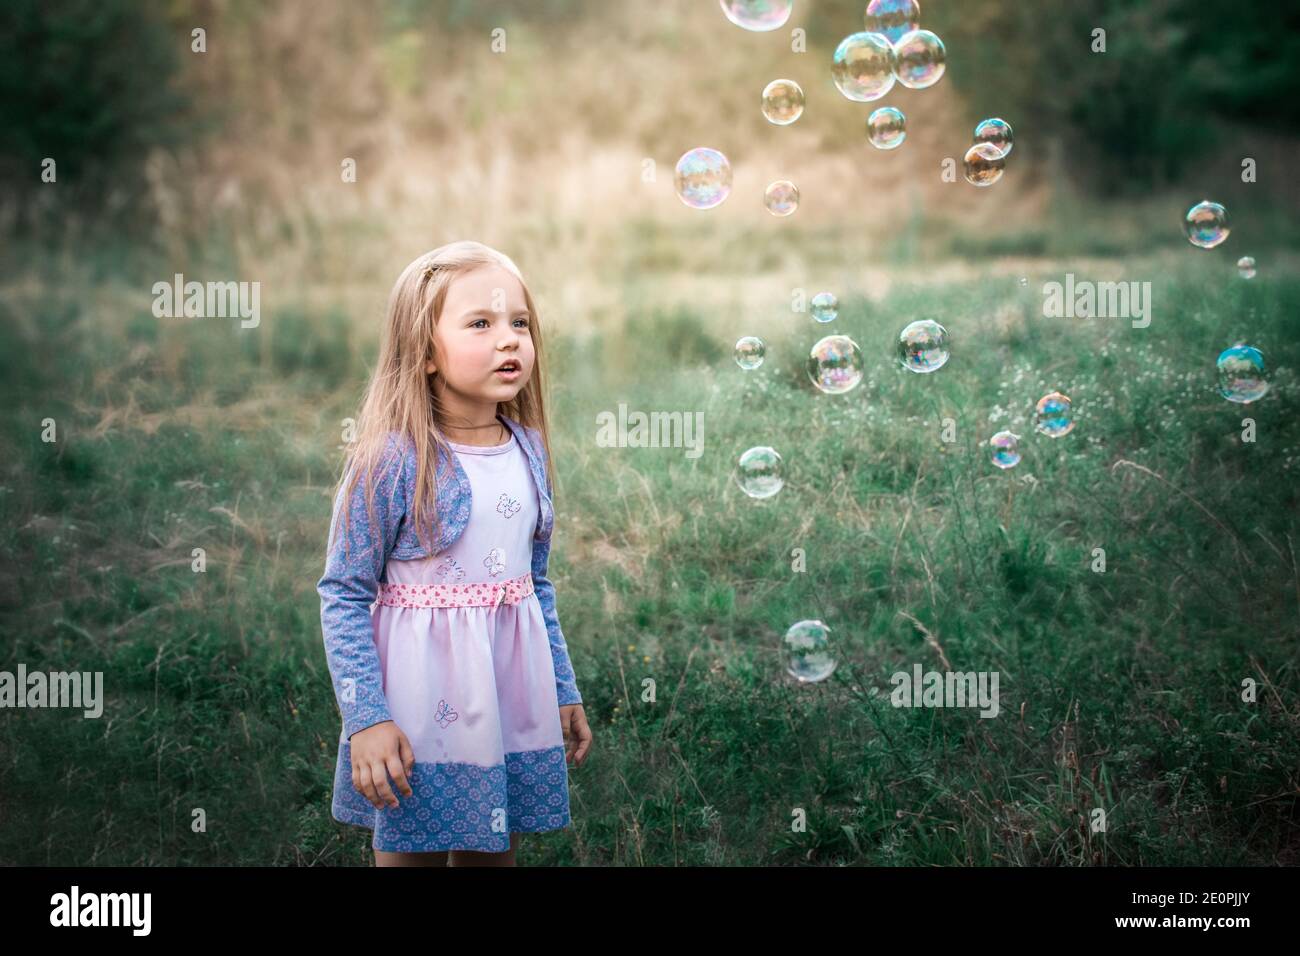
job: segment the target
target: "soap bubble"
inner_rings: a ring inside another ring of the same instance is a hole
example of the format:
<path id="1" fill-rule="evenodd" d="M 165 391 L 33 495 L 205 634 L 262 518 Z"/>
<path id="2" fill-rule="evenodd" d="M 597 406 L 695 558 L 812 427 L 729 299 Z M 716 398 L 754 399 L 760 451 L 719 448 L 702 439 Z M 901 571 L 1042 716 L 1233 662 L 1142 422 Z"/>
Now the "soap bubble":
<path id="1" fill-rule="evenodd" d="M 783 656 L 788 674 L 801 682 L 812 683 L 822 681 L 831 675 L 838 665 L 832 654 L 829 635 L 831 630 L 820 620 L 803 620 L 790 627 L 783 639 Z"/>
<path id="2" fill-rule="evenodd" d="M 1074 426 L 1071 400 L 1062 393 L 1052 392 L 1042 397 L 1037 403 L 1035 409 L 1035 427 L 1039 432 L 1052 438 L 1062 437 L 1070 432 Z"/>
<path id="3" fill-rule="evenodd" d="M 980 143 L 972 146 L 966 153 L 964 159 L 964 174 L 967 181 L 976 186 L 983 187 L 991 186 L 1001 178 L 1005 165 L 1005 159 L 995 146 L 985 143 Z"/>
<path id="4" fill-rule="evenodd" d="M 677 194 L 686 205 L 698 209 L 707 209 L 715 207 L 725 200 L 730 193 L 732 181 L 732 171 L 728 160 L 721 152 L 707 147 L 699 147 L 684 153 L 676 165 L 674 181 Z"/>
<path id="5" fill-rule="evenodd" d="M 1000 431 L 990 439 L 991 459 L 994 465 L 1002 469 L 1008 469 L 1018 464 L 1021 458 L 1018 448 L 1019 436 L 1009 431 Z"/>
<path id="6" fill-rule="evenodd" d="M 732 23 L 747 30 L 758 32 L 772 31 L 781 27 L 788 21 L 792 11 L 793 0 L 720 0 L 723 12 Z"/>
<path id="7" fill-rule="evenodd" d="M 1242 344 L 1238 344 L 1223 351 L 1216 360 L 1220 392 L 1225 399 L 1237 403 L 1249 403 L 1260 399 L 1267 393 L 1269 386 L 1265 379 L 1263 355 L 1258 349 Z"/>
<path id="8" fill-rule="evenodd" d="M 860 349 L 852 339 L 844 335 L 830 335 L 821 339 L 812 347 L 807 367 L 810 379 L 817 388 L 826 394 L 839 394 L 849 391 L 860 383 L 864 372 L 864 362 Z"/>
<path id="9" fill-rule="evenodd" d="M 750 370 L 758 367 L 763 363 L 765 356 L 765 345 L 761 338 L 754 336 L 744 336 L 737 341 L 734 354 L 735 360 L 741 369 Z"/>
<path id="10" fill-rule="evenodd" d="M 1244 256 L 1237 261 L 1237 267 L 1240 277 L 1244 279 L 1250 279 L 1255 277 L 1256 273 L 1256 260 L 1252 257 Z"/>
<path id="11" fill-rule="evenodd" d="M 895 83 L 896 54 L 888 39 L 879 33 L 861 32 L 849 35 L 841 41 L 833 56 L 832 74 L 836 86 L 845 97 L 853 101 L 867 102 L 879 99 L 888 93 Z"/>
<path id="12" fill-rule="evenodd" d="M 799 200 L 799 192 L 795 184 L 787 180 L 780 180 L 770 184 L 765 191 L 764 204 L 773 215 L 780 217 L 791 215 L 798 208 Z"/>
<path id="13" fill-rule="evenodd" d="M 945 328 L 934 320 L 919 320 L 911 323 L 900 333 L 897 352 L 902 365 L 913 372 L 924 373 L 934 372 L 943 366 L 949 359 L 948 334 Z"/>
<path id="14" fill-rule="evenodd" d="M 1013 145 L 1013 132 L 1011 126 L 1000 118 L 991 118 L 981 121 L 974 130 L 974 143 L 987 143 L 995 147 L 1005 157 L 1011 152 Z"/>
<path id="15" fill-rule="evenodd" d="M 811 315 L 818 322 L 827 323 L 835 320 L 838 315 L 838 302 L 836 296 L 830 292 L 820 292 L 811 299 Z"/>
<path id="16" fill-rule="evenodd" d="M 916 29 L 919 22 L 920 10 L 917 0 L 871 0 L 865 11 L 864 26 L 865 31 L 883 34 L 891 43 L 895 42 L 905 34 Z"/>
<path id="17" fill-rule="evenodd" d="M 1192 244 L 1202 248 L 1212 248 L 1222 243 L 1228 236 L 1230 231 L 1226 209 L 1220 204 L 1205 200 L 1190 208 L 1185 216 L 1184 231 Z"/>
<path id="18" fill-rule="evenodd" d="M 792 124 L 801 116 L 805 106 L 805 98 L 803 90 L 797 82 L 787 79 L 777 79 L 768 84 L 763 91 L 761 104 L 763 114 L 770 123 L 781 126 Z"/>
<path id="19" fill-rule="evenodd" d="M 901 145 L 906 137 L 906 122 L 904 114 L 898 109 L 893 107 L 881 107 L 872 112 L 867 120 L 867 139 L 874 147 L 884 150 L 891 150 Z"/>
<path id="20" fill-rule="evenodd" d="M 759 499 L 771 497 L 780 491 L 784 484 L 781 474 L 781 457 L 772 447 L 761 446 L 748 449 L 739 459 L 736 479 L 742 491 L 751 498 Z"/>
<path id="21" fill-rule="evenodd" d="M 1023 288 L 1028 288 L 1028 281 L 1027 277 L 1021 277 L 1019 280 L 1019 285 Z"/>
<path id="22" fill-rule="evenodd" d="M 899 83 L 911 89 L 924 89 L 934 85 L 944 74 L 946 67 L 946 54 L 943 41 L 929 30 L 913 30 L 900 38 L 893 46 L 896 60 L 895 71 Z"/>

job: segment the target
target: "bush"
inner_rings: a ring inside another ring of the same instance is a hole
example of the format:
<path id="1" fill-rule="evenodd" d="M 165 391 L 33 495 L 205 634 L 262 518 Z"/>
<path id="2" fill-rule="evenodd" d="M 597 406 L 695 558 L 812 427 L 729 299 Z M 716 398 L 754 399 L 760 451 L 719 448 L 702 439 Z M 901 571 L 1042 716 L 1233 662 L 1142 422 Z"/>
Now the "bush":
<path id="1" fill-rule="evenodd" d="M 0 187 L 28 208 L 39 195 L 42 202 L 56 201 L 89 213 L 99 210 L 111 195 L 113 204 L 125 206 L 143 183 L 143 159 L 151 148 L 173 142 L 184 128 L 175 119 L 188 101 L 173 85 L 181 50 L 188 49 L 187 40 L 175 36 L 149 5 L 113 0 L 7 0 L 0 8 L 0 126 L 5 132 L 0 149 Z M 40 191 L 42 162 L 47 157 L 56 160 L 58 189 Z"/>

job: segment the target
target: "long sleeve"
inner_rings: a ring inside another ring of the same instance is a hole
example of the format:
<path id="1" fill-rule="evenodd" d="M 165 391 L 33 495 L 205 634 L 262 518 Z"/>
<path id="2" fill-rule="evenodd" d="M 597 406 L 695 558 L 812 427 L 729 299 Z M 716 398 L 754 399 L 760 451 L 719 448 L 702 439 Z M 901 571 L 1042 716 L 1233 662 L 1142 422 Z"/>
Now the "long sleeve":
<path id="1" fill-rule="evenodd" d="M 560 627 L 556 610 L 554 586 L 547 576 L 551 540 L 543 541 L 534 540 L 531 569 L 534 588 L 544 617 L 550 643 L 556 680 L 558 705 L 582 704 L 582 698 L 577 688 L 575 675 Z M 547 480 L 547 496 L 552 497 L 550 484 Z M 540 451 L 542 446 L 539 440 L 535 445 Z"/>
<path id="2" fill-rule="evenodd" d="M 374 525 L 366 509 L 366 476 L 357 482 L 348 505 L 350 520 L 347 535 L 333 536 L 343 517 L 343 495 L 346 485 L 336 494 L 324 574 L 316 586 L 321 598 L 321 622 L 325 650 L 346 737 L 375 724 L 392 719 L 386 701 L 378 651 L 374 641 L 371 611 L 388 555 L 393 549 L 405 508 L 401 475 L 404 455 L 392 435 L 375 473 Z"/>
<path id="3" fill-rule="evenodd" d="M 535 542 L 533 550 L 532 573 L 533 584 L 542 610 L 548 633 L 556 679 L 557 701 L 559 705 L 583 703 L 576 685 L 576 679 L 559 623 L 555 605 L 555 588 L 546 576 L 550 546 L 549 542 Z"/>

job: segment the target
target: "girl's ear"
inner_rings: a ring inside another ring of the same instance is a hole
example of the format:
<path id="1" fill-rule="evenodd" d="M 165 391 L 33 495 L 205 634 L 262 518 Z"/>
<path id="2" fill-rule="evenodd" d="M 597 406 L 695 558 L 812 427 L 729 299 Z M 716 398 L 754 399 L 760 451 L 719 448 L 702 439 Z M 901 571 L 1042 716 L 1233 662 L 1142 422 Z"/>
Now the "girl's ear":
<path id="1" fill-rule="evenodd" d="M 427 361 L 425 366 L 426 374 L 432 375 L 436 370 L 433 361 Z"/>

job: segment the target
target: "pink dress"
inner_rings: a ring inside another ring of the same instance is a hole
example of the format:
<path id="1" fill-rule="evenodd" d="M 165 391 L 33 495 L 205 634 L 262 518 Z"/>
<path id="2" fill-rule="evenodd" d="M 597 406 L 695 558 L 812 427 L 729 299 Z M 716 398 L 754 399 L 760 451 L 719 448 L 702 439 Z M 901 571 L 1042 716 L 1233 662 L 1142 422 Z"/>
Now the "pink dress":
<path id="1" fill-rule="evenodd" d="M 374 849 L 409 852 L 457 849 L 505 852 L 512 832 L 537 832 L 567 827 L 570 815 L 564 744 L 558 710 L 555 667 L 543 613 L 531 583 L 531 556 L 539 509 L 538 494 L 523 451 L 513 435 L 504 445 L 484 447 L 451 443 L 472 485 L 472 510 L 467 528 L 447 550 L 420 560 L 389 560 L 372 617 L 390 714 L 415 750 L 411 798 L 393 788 L 401 807 L 376 809 L 350 783 L 350 754 L 341 760 L 333 807 L 334 818 L 374 829 Z"/>

